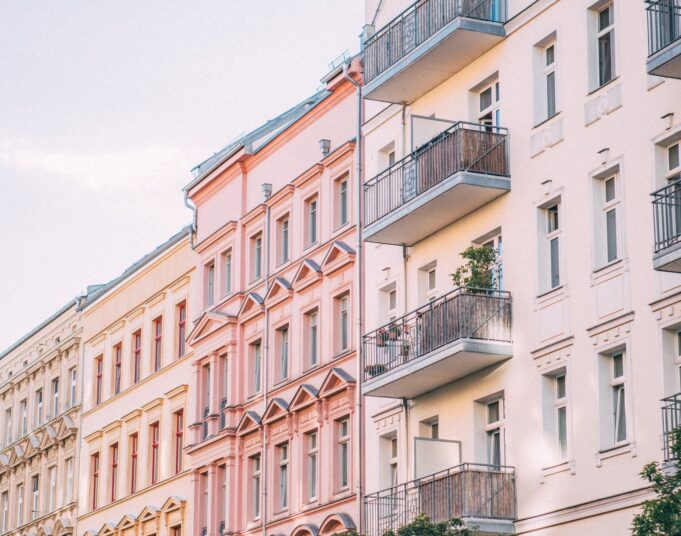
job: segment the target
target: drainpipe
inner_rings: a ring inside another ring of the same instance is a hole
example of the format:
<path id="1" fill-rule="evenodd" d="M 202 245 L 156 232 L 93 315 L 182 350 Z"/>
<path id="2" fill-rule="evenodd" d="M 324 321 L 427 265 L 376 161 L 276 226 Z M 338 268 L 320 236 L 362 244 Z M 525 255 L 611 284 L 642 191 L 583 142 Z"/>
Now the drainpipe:
<path id="1" fill-rule="evenodd" d="M 364 471 L 365 429 L 362 387 L 364 352 L 362 340 L 364 321 L 364 250 L 362 242 L 363 212 L 363 189 L 362 166 L 363 145 L 362 130 L 363 110 L 362 89 L 361 84 L 353 79 L 348 73 L 348 61 L 343 66 L 343 76 L 356 87 L 357 102 L 355 160 L 356 192 L 356 233 L 357 251 L 356 292 L 358 308 L 357 319 L 357 354 L 356 365 L 357 395 L 355 400 L 357 421 L 356 429 L 357 443 L 357 467 L 356 472 L 357 516 L 360 535 L 365 532 L 365 526 L 363 502 L 364 484 Z"/>
<path id="2" fill-rule="evenodd" d="M 262 450 L 261 461 L 262 468 L 261 472 L 262 482 L 262 532 L 263 536 L 267 536 L 268 485 L 267 452 L 267 438 L 264 424 L 262 424 Z M 270 335 L 269 324 L 269 310 L 265 306 L 264 337 L 264 347 L 261 357 L 261 363 L 263 378 L 263 396 L 264 406 L 263 413 L 267 409 L 269 393 L 269 339 Z M 270 266 L 270 207 L 267 201 L 270 197 L 272 192 L 272 185 L 269 183 L 263 183 L 262 188 L 266 209 L 265 220 L 265 296 L 269 290 Z"/>
<path id="3" fill-rule="evenodd" d="M 193 251 L 195 249 L 194 244 L 194 233 L 196 232 L 197 224 L 197 210 L 195 205 L 188 199 L 188 193 L 185 189 L 184 194 L 184 205 L 192 211 L 192 222 L 191 227 L 189 231 L 189 241 L 190 247 Z"/>

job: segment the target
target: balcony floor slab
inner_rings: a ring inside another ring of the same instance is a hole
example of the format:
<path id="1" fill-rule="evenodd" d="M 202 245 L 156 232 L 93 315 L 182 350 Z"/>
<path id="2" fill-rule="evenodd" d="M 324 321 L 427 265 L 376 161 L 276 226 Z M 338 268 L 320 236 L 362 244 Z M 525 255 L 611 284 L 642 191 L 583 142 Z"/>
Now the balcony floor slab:
<path id="1" fill-rule="evenodd" d="M 681 39 L 678 39 L 663 49 L 654 54 L 647 59 L 647 70 L 648 74 L 665 77 L 681 79 Z"/>
<path id="2" fill-rule="evenodd" d="M 654 255 L 653 260 L 653 266 L 655 270 L 668 272 L 681 273 L 681 241 L 673 246 L 664 249 Z"/>

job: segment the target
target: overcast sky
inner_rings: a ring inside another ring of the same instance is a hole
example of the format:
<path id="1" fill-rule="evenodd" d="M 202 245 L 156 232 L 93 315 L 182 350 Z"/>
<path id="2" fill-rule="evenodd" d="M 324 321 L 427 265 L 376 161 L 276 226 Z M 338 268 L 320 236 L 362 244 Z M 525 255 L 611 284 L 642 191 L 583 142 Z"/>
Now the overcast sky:
<path id="1" fill-rule="evenodd" d="M 331 61 L 345 50 L 358 50 L 364 0 L 67 0 L 4 0 L 0 1 L 0 325 L 0 352 L 91 284 L 108 281 L 190 221 L 191 214 L 183 204 L 181 187 L 190 181 L 190 169 L 239 134 L 275 116 L 315 92 Z"/>

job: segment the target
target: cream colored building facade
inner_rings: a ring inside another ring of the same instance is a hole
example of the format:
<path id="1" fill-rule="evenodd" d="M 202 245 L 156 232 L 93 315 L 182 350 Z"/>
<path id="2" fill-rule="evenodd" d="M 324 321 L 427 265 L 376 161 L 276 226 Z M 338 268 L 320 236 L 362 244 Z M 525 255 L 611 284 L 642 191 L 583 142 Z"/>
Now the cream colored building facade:
<path id="1" fill-rule="evenodd" d="M 187 425 L 188 385 L 192 373 L 191 353 L 185 343 L 192 306 L 190 292 L 194 261 L 188 239 L 188 229 L 184 229 L 125 271 L 120 277 L 96 290 L 81 305 L 83 324 L 83 375 L 84 383 L 78 513 L 79 523 L 78 534 L 179 536 L 192 534 L 191 516 L 187 514 L 192 487 L 184 450 Z"/>
<path id="2" fill-rule="evenodd" d="M 78 444 L 81 406 L 79 362 L 82 330 L 76 300 L 68 304 L 0 355 L 0 520 L 0 534 L 15 535 L 49 535 L 59 536 L 75 534 L 79 448 Z"/>
<path id="3" fill-rule="evenodd" d="M 634 514 L 651 493 L 638 473 L 646 462 L 665 459 L 663 416 L 679 415 L 679 402 L 660 400 L 680 392 L 681 277 L 674 266 L 679 228 L 675 185 L 681 135 L 681 82 L 673 78 L 678 41 L 659 49 L 653 36 L 649 51 L 646 4 L 657 10 L 663 2 L 568 0 L 449 1 L 427 0 L 414 4 L 393 0 L 367 0 L 364 51 L 364 172 L 365 308 L 363 393 L 365 406 L 365 525 L 370 536 L 410 521 L 421 510 L 437 518 L 462 516 L 482 532 L 561 536 L 579 534 L 628 535 Z M 498 250 L 497 291 L 456 291 L 449 275 L 465 262 L 459 254 L 470 246 L 486 246 Z M 671 31 L 652 14 L 651 33 Z M 663 63 L 667 77 L 648 75 Z M 661 188 L 667 188 L 667 201 L 659 199 Z"/>

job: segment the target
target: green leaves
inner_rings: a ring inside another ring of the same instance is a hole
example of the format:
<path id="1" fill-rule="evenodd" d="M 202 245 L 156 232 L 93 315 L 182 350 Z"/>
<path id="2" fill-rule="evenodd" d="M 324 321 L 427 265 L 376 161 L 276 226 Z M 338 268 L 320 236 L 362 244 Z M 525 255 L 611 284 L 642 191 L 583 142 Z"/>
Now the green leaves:
<path id="1" fill-rule="evenodd" d="M 442 522 L 432 522 L 428 516 L 422 513 L 418 515 L 414 521 L 407 525 L 402 526 L 395 532 L 391 530 L 386 531 L 382 536 L 473 536 L 473 532 L 467 528 L 462 520 L 457 518 Z"/>
<path id="2" fill-rule="evenodd" d="M 498 259 L 497 253 L 495 249 L 487 246 L 471 246 L 461 252 L 461 256 L 469 262 L 460 266 L 451 275 L 454 285 L 457 287 L 488 289 L 494 289 L 497 283 L 494 268 Z"/>

